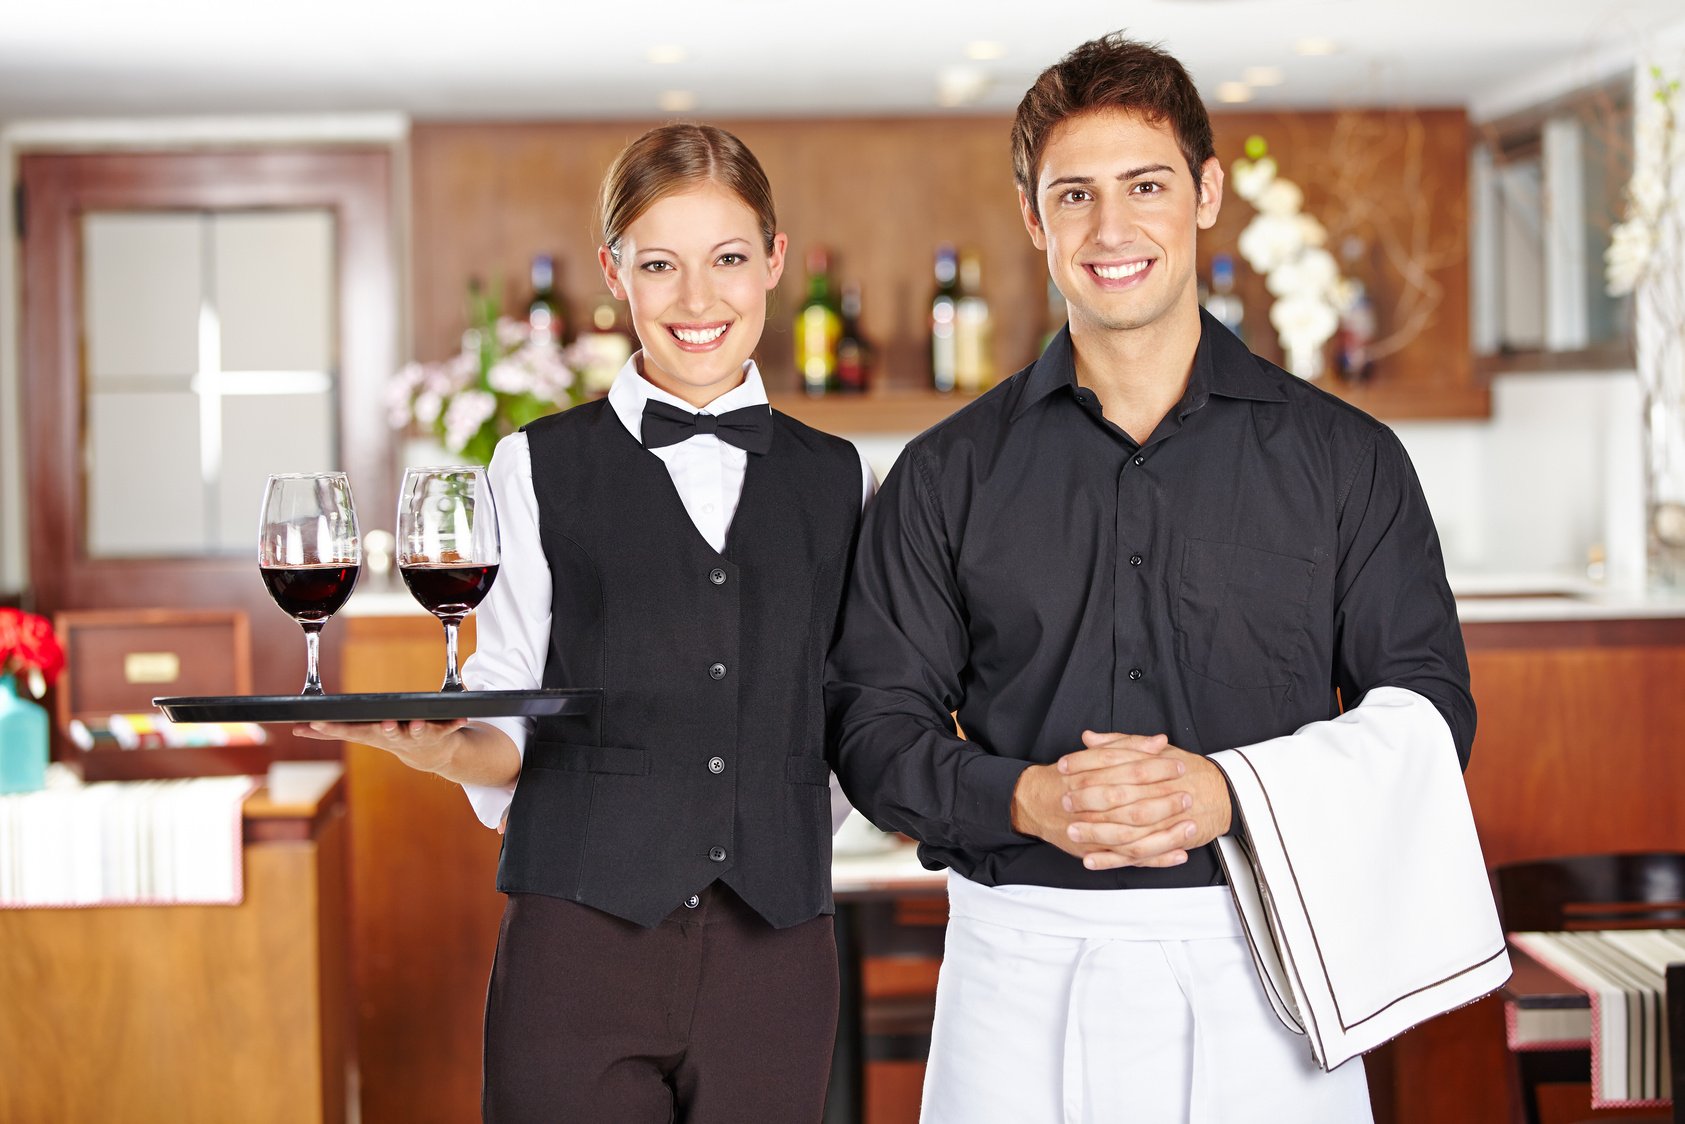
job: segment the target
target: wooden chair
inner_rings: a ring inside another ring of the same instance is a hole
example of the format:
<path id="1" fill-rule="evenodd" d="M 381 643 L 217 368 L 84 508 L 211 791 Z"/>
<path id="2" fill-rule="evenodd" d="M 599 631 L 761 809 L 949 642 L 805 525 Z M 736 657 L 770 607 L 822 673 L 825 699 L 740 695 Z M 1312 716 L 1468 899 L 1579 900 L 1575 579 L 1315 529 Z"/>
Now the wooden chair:
<path id="1" fill-rule="evenodd" d="M 1631 928 L 1685 928 L 1685 852 L 1655 852 L 1575 856 L 1513 863 L 1494 868 L 1492 875 L 1502 923 L 1505 931 L 1559 931 Z M 1510 1051 L 1509 1068 L 1518 1121 L 1522 1124 L 1539 1124 L 1538 1085 L 1590 1082 L 1589 1053 L 1578 1050 L 1562 1051 Z M 1683 1124 L 1680 1074 L 1685 1035 L 1680 1028 L 1685 997 L 1685 965 L 1672 965 L 1668 974 L 1668 1015 L 1671 1038 L 1671 1066 L 1675 1083 L 1674 1120 Z M 1600 1124 L 1613 1118 L 1599 1117 Z"/>

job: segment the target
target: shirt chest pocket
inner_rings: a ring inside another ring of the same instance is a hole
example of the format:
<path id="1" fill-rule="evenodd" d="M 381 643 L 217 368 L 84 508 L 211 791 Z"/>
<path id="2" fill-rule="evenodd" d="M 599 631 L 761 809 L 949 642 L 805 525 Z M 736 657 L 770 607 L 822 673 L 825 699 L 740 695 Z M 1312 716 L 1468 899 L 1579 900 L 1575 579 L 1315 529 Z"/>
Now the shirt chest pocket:
<path id="1" fill-rule="evenodd" d="M 1316 562 L 1240 544 L 1191 539 L 1185 542 L 1179 583 L 1173 603 L 1176 651 L 1179 662 L 1191 671 L 1230 687 L 1245 689 L 1280 687 L 1292 681 L 1293 653 L 1303 650 Z"/>

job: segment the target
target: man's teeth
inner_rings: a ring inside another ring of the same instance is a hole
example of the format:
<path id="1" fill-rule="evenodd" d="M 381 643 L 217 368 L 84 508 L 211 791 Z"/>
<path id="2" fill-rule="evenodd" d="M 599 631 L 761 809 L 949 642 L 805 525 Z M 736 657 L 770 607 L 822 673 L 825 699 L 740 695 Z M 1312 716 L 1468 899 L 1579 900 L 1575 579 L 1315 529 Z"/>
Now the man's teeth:
<path id="1" fill-rule="evenodd" d="M 719 338 L 727 329 L 727 325 L 722 325 L 713 328 L 697 330 L 693 329 L 675 328 L 671 329 L 674 335 L 682 342 L 699 345 L 709 343 Z"/>
<path id="2" fill-rule="evenodd" d="M 1143 271 L 1151 264 L 1148 259 L 1117 266 L 1093 266 L 1093 272 L 1102 279 L 1116 280 L 1135 275 Z"/>

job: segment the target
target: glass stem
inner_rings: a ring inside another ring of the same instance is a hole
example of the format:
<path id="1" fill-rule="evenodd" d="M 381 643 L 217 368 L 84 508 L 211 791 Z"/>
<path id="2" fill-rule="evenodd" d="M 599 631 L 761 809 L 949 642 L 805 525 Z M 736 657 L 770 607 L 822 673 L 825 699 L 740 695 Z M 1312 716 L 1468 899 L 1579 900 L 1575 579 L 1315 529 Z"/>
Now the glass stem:
<path id="1" fill-rule="evenodd" d="M 444 692 L 457 692 L 465 690 L 458 672 L 457 636 L 460 618 L 444 618 L 443 622 L 446 634 L 447 662 L 446 678 L 440 690 Z"/>
<path id="2" fill-rule="evenodd" d="M 319 649 L 319 637 L 325 622 L 301 623 L 307 639 L 307 671 L 305 684 L 301 694 L 306 695 L 323 695 L 324 691 L 318 673 Z"/>

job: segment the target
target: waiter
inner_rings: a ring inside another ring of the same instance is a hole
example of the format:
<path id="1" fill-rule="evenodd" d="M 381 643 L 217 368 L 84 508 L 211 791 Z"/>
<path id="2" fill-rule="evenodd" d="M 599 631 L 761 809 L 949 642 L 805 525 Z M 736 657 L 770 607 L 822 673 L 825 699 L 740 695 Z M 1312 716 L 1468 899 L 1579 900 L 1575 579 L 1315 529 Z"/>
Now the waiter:
<path id="1" fill-rule="evenodd" d="M 1113 35 L 1081 45 L 1041 75 L 1019 105 L 1011 140 L 1022 218 L 1070 309 L 1069 323 L 1036 362 L 909 445 L 866 518 L 827 682 L 834 767 L 852 803 L 878 826 L 917 837 L 926 866 L 949 869 L 950 921 L 925 1090 L 924 1119 L 941 1124 L 1060 1121 L 1343 1124 L 1371 1119 L 1360 1061 L 1323 1073 L 1267 1004 L 1211 842 L 1231 830 L 1231 796 L 1207 754 L 1313 729 L 1341 713 L 1382 744 L 1401 720 L 1436 734 L 1419 752 L 1456 752 L 1465 767 L 1476 721 L 1460 634 L 1433 523 L 1405 451 L 1386 426 L 1257 357 L 1198 306 L 1195 234 L 1217 221 L 1224 186 L 1207 113 L 1185 69 L 1165 52 Z M 1364 707 L 1365 694 L 1382 685 L 1404 691 L 1405 707 Z"/>

